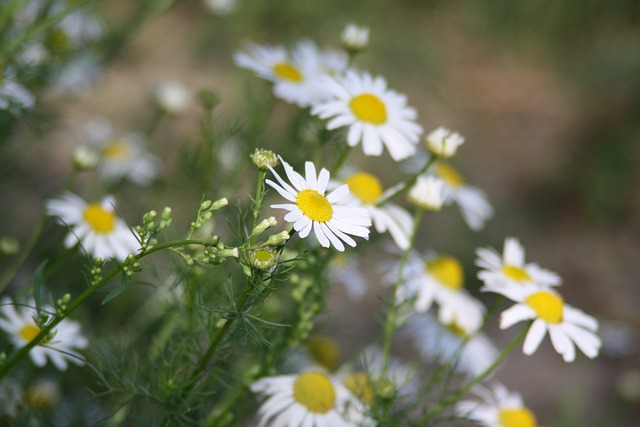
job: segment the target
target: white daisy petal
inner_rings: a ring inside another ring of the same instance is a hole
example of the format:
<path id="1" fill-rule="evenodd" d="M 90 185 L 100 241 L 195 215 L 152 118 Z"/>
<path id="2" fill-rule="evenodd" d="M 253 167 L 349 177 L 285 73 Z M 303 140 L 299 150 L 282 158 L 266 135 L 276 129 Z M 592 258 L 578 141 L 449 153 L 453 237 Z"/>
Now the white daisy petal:
<path id="1" fill-rule="evenodd" d="M 536 351 L 543 339 L 547 331 L 547 327 L 544 321 L 540 319 L 536 319 L 531 326 L 527 334 L 523 347 L 523 353 L 527 355 L 531 355 Z"/>

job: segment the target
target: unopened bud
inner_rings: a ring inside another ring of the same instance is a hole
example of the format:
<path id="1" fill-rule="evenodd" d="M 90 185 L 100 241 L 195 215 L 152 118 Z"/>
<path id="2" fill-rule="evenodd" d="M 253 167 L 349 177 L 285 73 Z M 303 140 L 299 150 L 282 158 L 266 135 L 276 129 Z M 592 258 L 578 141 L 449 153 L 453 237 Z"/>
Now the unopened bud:
<path id="1" fill-rule="evenodd" d="M 253 163 L 258 169 L 263 171 L 268 170 L 269 167 L 274 167 L 279 164 L 279 160 L 277 155 L 273 151 L 262 149 L 257 149 L 250 156 Z"/>
<path id="2" fill-rule="evenodd" d="M 270 236 L 266 243 L 268 245 L 275 246 L 280 245 L 289 239 L 290 237 L 289 233 L 287 231 L 283 231 L 281 232 Z"/>

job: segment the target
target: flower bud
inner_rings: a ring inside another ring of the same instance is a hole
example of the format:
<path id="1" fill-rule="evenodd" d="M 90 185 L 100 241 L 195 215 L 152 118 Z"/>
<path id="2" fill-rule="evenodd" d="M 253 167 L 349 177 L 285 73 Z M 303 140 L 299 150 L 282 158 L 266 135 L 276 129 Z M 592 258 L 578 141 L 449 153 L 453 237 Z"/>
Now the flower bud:
<path id="1" fill-rule="evenodd" d="M 177 115 L 181 114 L 188 108 L 191 101 L 191 95 L 186 87 L 180 83 L 173 81 L 162 81 L 155 88 L 153 96 L 154 102 L 160 111 L 168 114 Z"/>
<path id="2" fill-rule="evenodd" d="M 98 163 L 99 159 L 99 153 L 95 150 L 89 148 L 85 146 L 79 146 L 73 151 L 72 156 L 72 160 L 75 168 L 79 171 L 87 171 L 95 169 Z"/>
<path id="3" fill-rule="evenodd" d="M 436 155 L 442 158 L 451 158 L 457 151 L 458 147 L 465 142 L 465 138 L 457 132 L 453 132 L 445 127 L 440 127 L 428 134 L 425 138 L 427 149 Z"/>
<path id="4" fill-rule="evenodd" d="M 262 149 L 257 149 L 250 156 L 253 163 L 259 170 L 265 171 L 270 167 L 274 167 L 279 164 L 279 160 L 277 156 L 273 151 Z"/>
<path id="5" fill-rule="evenodd" d="M 266 243 L 266 245 L 275 246 L 280 245 L 290 238 L 290 234 L 286 231 L 282 231 L 282 232 L 270 236 Z"/>
<path id="6" fill-rule="evenodd" d="M 444 187 L 445 183 L 442 179 L 431 176 L 419 176 L 414 186 L 410 189 L 407 197 L 410 202 L 425 210 L 434 211 L 440 211 L 445 199 Z"/>
<path id="7" fill-rule="evenodd" d="M 354 24 L 350 23 L 344 29 L 341 35 L 341 41 L 344 48 L 349 52 L 355 53 L 360 51 L 364 49 L 368 44 L 369 38 L 369 28 L 365 27 L 361 27 Z"/>

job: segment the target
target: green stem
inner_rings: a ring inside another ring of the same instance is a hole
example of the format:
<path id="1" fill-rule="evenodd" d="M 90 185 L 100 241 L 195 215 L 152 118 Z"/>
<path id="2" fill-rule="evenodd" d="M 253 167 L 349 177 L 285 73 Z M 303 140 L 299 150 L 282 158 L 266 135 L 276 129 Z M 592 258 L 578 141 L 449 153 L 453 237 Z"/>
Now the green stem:
<path id="1" fill-rule="evenodd" d="M 334 175 L 332 176 L 337 176 L 339 170 L 341 169 L 345 162 L 352 148 L 352 147 L 347 145 L 342 151 L 336 165 L 331 173 Z"/>
<path id="2" fill-rule="evenodd" d="M 391 339 L 397 323 L 397 314 L 398 306 L 397 295 L 399 287 L 403 280 L 404 272 L 419 226 L 423 214 L 423 210 L 419 208 L 415 210 L 413 229 L 410 238 L 408 247 L 404 252 L 401 259 L 398 275 L 393 287 L 392 304 L 387 314 L 383 332 L 383 351 L 382 368 L 380 374 L 380 380 L 384 379 L 388 368 L 390 356 Z"/>
<path id="3" fill-rule="evenodd" d="M 490 366 L 489 366 L 479 375 L 470 381 L 464 386 L 448 398 L 440 402 L 422 418 L 421 423 L 431 419 L 441 413 L 445 409 L 451 405 L 459 401 L 461 397 L 471 390 L 473 387 L 481 382 L 495 370 L 521 341 L 526 335 L 530 327 L 531 322 L 527 327 L 523 328 L 517 336 L 507 345 Z"/>
<path id="4" fill-rule="evenodd" d="M 119 265 L 101 279 L 92 285 L 78 297 L 70 303 L 62 315 L 57 315 L 45 326 L 41 329 L 39 334 L 35 337 L 27 344 L 15 352 L 0 368 L 0 378 L 4 377 L 11 369 L 11 368 L 27 355 L 30 350 L 37 345 L 61 322 L 73 312 L 90 297 L 93 295 L 122 270 L 122 265 Z M 134 259 L 139 260 L 153 253 L 167 248 L 192 244 L 199 244 L 204 246 L 208 243 L 200 240 L 182 240 L 180 241 L 168 242 L 153 247 L 140 254 L 136 255 Z"/>
<path id="5" fill-rule="evenodd" d="M 258 180 L 257 185 L 255 199 L 252 207 L 253 213 L 252 234 L 250 238 L 250 245 L 253 247 L 255 243 L 255 237 L 253 234 L 253 230 L 257 227 L 258 223 L 259 212 L 261 207 L 263 198 L 265 193 L 264 188 L 264 179 L 267 172 L 263 170 L 259 170 Z"/>
<path id="6" fill-rule="evenodd" d="M 415 183 L 420 175 L 424 173 L 438 160 L 437 156 L 432 155 L 421 169 L 410 177 L 407 181 L 405 181 L 400 185 L 391 193 L 387 195 L 376 203 L 377 208 L 385 204 L 389 201 L 411 188 Z"/>

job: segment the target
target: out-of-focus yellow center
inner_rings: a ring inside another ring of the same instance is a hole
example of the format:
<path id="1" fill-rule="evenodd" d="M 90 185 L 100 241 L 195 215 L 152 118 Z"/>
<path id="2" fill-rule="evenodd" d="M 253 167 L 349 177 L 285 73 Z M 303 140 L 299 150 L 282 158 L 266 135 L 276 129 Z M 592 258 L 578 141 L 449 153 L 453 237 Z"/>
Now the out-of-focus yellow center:
<path id="1" fill-rule="evenodd" d="M 299 192 L 296 198 L 296 203 L 303 213 L 306 216 L 313 221 L 322 222 L 327 222 L 333 217 L 333 209 L 331 204 L 326 197 L 315 190 L 306 189 Z"/>
<path id="2" fill-rule="evenodd" d="M 131 155 L 130 149 L 128 145 L 124 140 L 120 139 L 113 139 L 102 149 L 101 153 L 105 158 L 113 160 L 124 160 L 128 159 Z"/>
<path id="3" fill-rule="evenodd" d="M 315 336 L 310 339 L 307 344 L 307 347 L 314 361 L 331 372 L 339 366 L 341 352 L 340 347 L 336 341 L 328 337 L 322 336 Z"/>
<path id="4" fill-rule="evenodd" d="M 451 332 L 459 337 L 464 338 L 468 337 L 469 335 L 465 329 L 463 328 L 454 320 L 449 325 L 448 323 L 447 327 Z"/>
<path id="5" fill-rule="evenodd" d="M 502 269 L 502 273 L 510 279 L 519 282 L 528 281 L 532 280 L 531 276 L 524 270 L 522 268 L 508 265 L 505 265 Z"/>
<path id="6" fill-rule="evenodd" d="M 23 338 L 26 342 L 30 342 L 40 333 L 40 329 L 38 326 L 31 324 L 27 325 L 25 325 L 20 331 L 19 333 L 21 338 Z"/>
<path id="7" fill-rule="evenodd" d="M 83 214 L 83 218 L 96 233 L 105 234 L 112 232 L 115 229 L 116 217 L 115 213 L 104 209 L 100 204 L 95 203 L 88 205 Z"/>
<path id="8" fill-rule="evenodd" d="M 501 427 L 536 427 L 537 423 L 534 415 L 528 408 L 524 408 L 512 409 L 504 409 L 500 411 L 498 416 L 499 422 Z"/>
<path id="9" fill-rule="evenodd" d="M 279 63 L 272 68 L 276 75 L 282 79 L 297 82 L 303 81 L 303 74 L 295 67 L 288 63 Z"/>
<path id="10" fill-rule="evenodd" d="M 354 175 L 345 180 L 345 182 L 349 187 L 350 192 L 356 196 L 362 203 L 369 205 L 374 203 L 379 199 L 383 192 L 381 183 L 373 174 L 362 172 Z"/>
<path id="11" fill-rule="evenodd" d="M 461 174 L 457 170 L 447 163 L 439 162 L 435 165 L 436 173 L 445 181 L 452 186 L 458 187 L 464 184 L 464 180 Z"/>
<path id="12" fill-rule="evenodd" d="M 370 381 L 367 376 L 364 372 L 356 372 L 349 375 L 344 382 L 344 384 L 353 394 L 361 399 L 365 402 L 370 406 L 373 404 L 373 395 L 374 391 Z"/>
<path id="13" fill-rule="evenodd" d="M 336 396 L 335 390 L 333 384 L 327 376 L 321 373 L 315 372 L 307 372 L 298 376 L 294 383 L 293 392 L 293 396 L 296 402 L 305 407 L 309 412 L 322 414 L 328 412 L 334 408 Z"/>
<path id="14" fill-rule="evenodd" d="M 370 94 L 361 94 L 351 99 L 349 105 L 353 113 L 359 120 L 372 123 L 377 125 L 384 124 L 387 119 L 387 114 L 385 104 L 377 96 Z"/>
<path id="15" fill-rule="evenodd" d="M 428 273 L 432 275 L 442 284 L 448 288 L 456 291 L 462 289 L 464 278 L 464 273 L 461 264 L 456 258 L 448 256 L 439 256 L 431 260 L 427 261 L 425 266 Z"/>
<path id="16" fill-rule="evenodd" d="M 525 299 L 525 303 L 532 309 L 535 311 L 538 317 L 549 323 L 561 323 L 563 316 L 563 300 L 559 295 L 546 291 L 540 291 L 530 295 Z"/>

